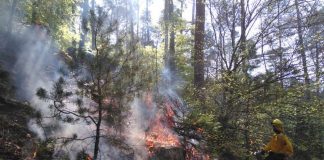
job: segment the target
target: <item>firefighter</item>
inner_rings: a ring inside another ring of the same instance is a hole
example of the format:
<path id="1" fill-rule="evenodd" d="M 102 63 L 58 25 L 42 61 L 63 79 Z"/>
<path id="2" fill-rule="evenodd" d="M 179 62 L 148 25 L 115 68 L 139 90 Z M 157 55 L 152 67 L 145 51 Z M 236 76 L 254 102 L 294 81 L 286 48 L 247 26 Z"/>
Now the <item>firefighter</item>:
<path id="1" fill-rule="evenodd" d="M 283 124 L 279 119 L 274 119 L 276 120 L 273 120 L 271 124 L 272 124 L 273 130 L 275 133 L 272 137 L 270 141 L 258 154 L 260 154 L 262 155 L 266 153 L 270 153 L 269 154 L 265 159 L 266 160 L 286 160 L 290 157 L 291 157 L 293 153 L 293 149 L 292 144 L 288 138 L 284 133 Z"/>

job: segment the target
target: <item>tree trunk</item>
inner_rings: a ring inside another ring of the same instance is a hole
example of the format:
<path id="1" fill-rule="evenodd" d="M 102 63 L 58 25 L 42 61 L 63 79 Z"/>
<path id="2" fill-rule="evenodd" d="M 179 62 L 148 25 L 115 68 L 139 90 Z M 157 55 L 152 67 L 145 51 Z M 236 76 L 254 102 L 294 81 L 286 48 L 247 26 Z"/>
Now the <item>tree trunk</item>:
<path id="1" fill-rule="evenodd" d="M 240 40 L 241 58 L 243 59 L 242 62 L 242 70 L 245 75 L 247 75 L 248 65 L 248 58 L 249 54 L 246 45 L 246 26 L 245 22 L 246 18 L 245 4 L 245 0 L 241 0 L 240 4 L 241 8 L 241 20 L 240 18 L 241 24 L 241 35 Z M 238 65 L 240 64 L 235 64 Z M 238 63 L 237 61 L 236 63 Z"/>
<path id="2" fill-rule="evenodd" d="M 195 14 L 196 4 L 196 0 L 192 0 L 192 14 L 191 25 L 194 26 L 195 24 L 195 17 L 196 19 Z M 193 48 L 191 51 L 191 58 L 193 59 L 195 52 Z M 191 36 L 194 37 L 195 36 L 194 34 L 195 32 L 192 26 L 191 31 Z M 190 41 L 193 46 L 194 43 L 194 39 L 192 38 Z M 192 65 L 194 65 L 193 62 Z"/>
<path id="3" fill-rule="evenodd" d="M 305 98 L 308 100 L 310 97 L 310 92 L 308 88 L 310 84 L 310 81 L 307 66 L 307 62 L 305 50 L 303 39 L 302 23 L 301 18 L 301 14 L 299 8 L 299 4 L 298 0 L 295 0 L 295 4 L 297 15 L 297 20 L 298 38 L 298 52 L 301 56 L 302 60 L 303 73 L 304 77 L 304 82 L 306 86 L 305 94 Z"/>
<path id="4" fill-rule="evenodd" d="M 96 47 L 96 38 L 95 27 L 95 23 L 93 23 L 95 22 L 91 23 L 91 27 L 92 39 L 92 49 L 95 49 Z M 95 14 L 95 0 L 92 0 L 91 9 L 93 13 L 94 16 Z"/>
<path id="5" fill-rule="evenodd" d="M 174 72 L 176 68 L 175 57 L 175 26 L 173 16 L 174 7 L 173 0 L 170 0 L 170 10 L 169 14 L 170 16 L 169 20 L 170 19 L 171 26 L 170 30 L 171 28 L 170 39 L 169 58 L 168 62 L 170 67 L 171 72 Z"/>
<path id="6" fill-rule="evenodd" d="M 99 151 L 100 137 L 101 124 L 102 118 L 103 105 L 102 101 L 103 99 L 102 90 L 102 86 L 100 85 L 101 79 L 101 75 L 99 74 L 97 78 L 97 82 L 98 100 L 98 120 L 96 124 L 96 131 L 95 142 L 94 151 L 94 155 L 93 159 L 96 160 L 97 160 Z M 97 73 L 102 73 L 101 66 L 102 65 L 99 61 L 101 60 L 98 60 L 99 59 L 99 55 L 97 54 L 98 58 L 97 56 L 97 62 L 99 66 L 99 72 Z"/>
<path id="7" fill-rule="evenodd" d="M 17 0 L 13 0 L 11 7 L 10 15 L 9 15 L 7 30 L 8 34 L 10 34 L 12 30 L 12 26 L 13 20 L 14 17 L 17 4 Z"/>
<path id="8" fill-rule="evenodd" d="M 134 36 L 135 36 L 134 33 L 134 23 L 133 14 L 131 14 L 129 15 L 130 23 L 130 33 L 131 37 L 130 42 L 131 40 L 131 45 L 132 47 L 135 43 L 133 42 L 135 41 Z M 133 3 L 131 1 L 130 8 L 130 12 L 133 13 L 134 13 Z"/>
<path id="9" fill-rule="evenodd" d="M 79 46 L 79 51 L 80 51 L 84 48 L 85 42 L 85 40 L 87 36 L 88 30 L 87 26 L 88 22 L 89 6 L 89 2 L 88 0 L 84 0 L 84 2 L 82 6 L 83 11 L 82 12 L 81 17 L 82 15 L 81 20 L 81 28 Z"/>
<path id="10" fill-rule="evenodd" d="M 100 132 L 102 117 L 102 105 L 101 100 L 99 100 L 98 107 L 99 114 L 98 121 L 96 125 L 96 131 L 95 142 L 94 151 L 94 155 L 93 159 L 96 160 L 97 160 L 99 151 L 100 136 Z"/>
<path id="11" fill-rule="evenodd" d="M 230 32 L 231 36 L 231 40 L 232 52 L 232 59 L 230 60 L 231 62 L 228 69 L 232 69 L 232 65 L 235 69 L 237 67 L 234 65 L 238 63 L 238 55 L 237 57 L 235 50 L 236 46 L 235 42 L 236 43 L 235 35 L 236 19 L 236 4 L 234 3 L 237 3 L 233 0 L 232 2 L 233 16 L 232 14 L 233 19 Z"/>
<path id="12" fill-rule="evenodd" d="M 180 17 L 183 18 L 184 4 L 184 0 L 180 0 Z"/>
<path id="13" fill-rule="evenodd" d="M 139 2 L 141 1 L 137 0 L 137 20 L 136 33 L 137 37 L 139 37 L 139 30 L 140 16 L 140 11 Z"/>
<path id="14" fill-rule="evenodd" d="M 320 82 L 320 77 L 321 73 L 319 72 L 321 72 L 320 68 L 321 70 L 320 66 L 320 62 L 319 58 L 320 60 L 319 54 L 320 56 L 319 45 L 317 41 L 316 44 L 315 48 L 316 46 L 315 50 L 316 48 L 315 53 L 315 68 L 316 84 L 316 93 L 318 97 L 320 94 L 321 85 L 319 84 Z"/>
<path id="15" fill-rule="evenodd" d="M 196 4 L 196 0 L 193 0 L 192 11 L 192 19 L 191 24 L 194 25 L 195 23 L 195 14 Z M 193 32 L 192 35 L 194 35 Z"/>
<path id="16" fill-rule="evenodd" d="M 248 69 L 248 65 L 249 55 L 248 50 L 246 44 L 246 22 L 245 24 L 246 17 L 245 4 L 245 0 L 241 0 L 240 3 L 241 11 L 241 15 L 240 19 L 241 23 L 241 35 L 240 40 L 241 58 L 243 59 L 242 62 L 242 70 L 244 74 L 244 76 L 248 76 L 248 72 L 247 74 Z M 248 98 L 247 102 L 245 102 L 246 107 L 245 110 L 245 122 L 244 135 L 246 154 L 246 159 L 248 159 L 248 156 L 250 152 L 250 138 L 249 129 L 250 105 L 250 101 Z M 248 81 L 244 83 L 249 83 Z"/>
<path id="17" fill-rule="evenodd" d="M 302 25 L 301 14 L 299 8 L 299 4 L 298 0 L 295 0 L 295 4 L 297 17 L 297 25 L 298 39 L 298 43 L 297 50 L 300 55 L 302 59 L 302 64 L 304 80 L 304 83 L 306 87 L 304 91 L 304 96 L 306 101 L 309 101 L 310 99 L 310 92 L 309 87 L 310 83 L 309 74 L 308 76 L 307 62 L 305 50 L 303 40 L 303 36 Z M 296 108 L 296 124 L 295 128 L 296 136 L 300 138 L 301 137 L 307 137 L 307 134 L 304 132 L 308 130 L 309 130 L 309 125 L 305 120 L 306 117 L 305 117 L 303 105 L 297 105 Z M 299 152 L 301 153 L 296 153 L 302 155 L 307 153 L 305 152 Z"/>
<path id="18" fill-rule="evenodd" d="M 194 40 L 195 44 L 194 45 L 194 84 L 197 90 L 198 89 L 199 90 L 203 88 L 204 84 L 204 53 L 203 48 L 204 50 L 204 44 L 205 16 L 205 0 L 197 0 L 196 7 L 196 14 L 195 31 L 195 35 Z"/>
<path id="19" fill-rule="evenodd" d="M 146 0 L 146 4 L 145 19 L 145 31 L 146 33 L 144 39 L 145 43 L 144 44 L 145 46 L 150 44 L 150 35 L 149 20 L 149 10 L 148 8 L 149 4 L 149 0 Z"/>
<path id="20" fill-rule="evenodd" d="M 33 1 L 32 6 L 32 12 L 31 23 L 33 24 L 37 24 L 38 23 L 37 20 L 38 20 L 37 15 L 37 9 L 36 9 L 38 6 L 38 0 L 34 0 L 36 1 Z"/>
<path id="21" fill-rule="evenodd" d="M 165 60 L 166 61 L 167 61 L 169 52 L 169 5 L 170 7 L 169 2 L 169 0 L 165 0 L 164 18 L 164 24 L 165 28 L 164 32 L 165 36 L 164 41 L 165 45 L 164 48 L 165 54 L 164 52 Z"/>
<path id="22" fill-rule="evenodd" d="M 279 66 L 280 82 L 281 88 L 285 87 L 284 86 L 283 81 L 283 76 L 282 78 L 284 70 L 283 61 L 283 53 L 282 44 L 281 33 L 281 29 L 280 24 L 281 26 L 280 19 L 280 1 L 278 1 L 277 4 L 277 13 L 278 19 L 277 17 L 278 22 L 276 23 L 278 23 L 278 27 L 279 33 L 278 33 L 279 49 Z"/>

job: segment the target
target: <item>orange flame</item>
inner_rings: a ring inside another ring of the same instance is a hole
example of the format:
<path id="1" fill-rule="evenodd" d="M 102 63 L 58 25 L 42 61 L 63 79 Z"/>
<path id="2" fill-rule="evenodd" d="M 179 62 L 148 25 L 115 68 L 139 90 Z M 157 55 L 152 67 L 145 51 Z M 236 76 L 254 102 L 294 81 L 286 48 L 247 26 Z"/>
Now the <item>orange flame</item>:
<path id="1" fill-rule="evenodd" d="M 172 130 L 173 127 L 175 127 L 175 123 L 174 118 L 175 114 L 174 105 L 171 101 L 164 97 L 162 106 L 160 111 L 156 113 L 155 117 L 150 123 L 145 135 L 146 147 L 148 151 L 150 157 L 154 155 L 155 149 L 160 147 L 167 148 L 178 147 L 181 145 L 180 141 L 178 137 Z M 197 149 L 191 145 L 185 145 L 186 155 L 185 160 L 210 160 L 209 155 L 202 152 Z M 148 110 L 153 109 L 153 97 L 151 92 L 146 94 L 144 99 Z M 197 132 L 201 134 L 205 130 L 202 128 L 197 128 Z"/>
<path id="2" fill-rule="evenodd" d="M 171 129 L 174 125 L 173 117 L 174 115 L 171 104 L 166 101 L 164 101 L 163 108 L 165 108 L 165 112 L 164 113 L 161 109 L 160 111 L 156 113 L 155 117 L 151 122 L 145 136 L 146 146 L 148 150 L 149 154 L 151 154 L 154 152 L 154 148 L 158 147 L 162 147 L 166 148 L 171 147 L 175 147 L 180 145 L 180 142 L 177 135 L 173 133 Z M 152 93 L 148 93 L 145 98 L 145 102 L 146 104 L 148 109 L 152 109 L 153 107 L 153 100 Z"/>

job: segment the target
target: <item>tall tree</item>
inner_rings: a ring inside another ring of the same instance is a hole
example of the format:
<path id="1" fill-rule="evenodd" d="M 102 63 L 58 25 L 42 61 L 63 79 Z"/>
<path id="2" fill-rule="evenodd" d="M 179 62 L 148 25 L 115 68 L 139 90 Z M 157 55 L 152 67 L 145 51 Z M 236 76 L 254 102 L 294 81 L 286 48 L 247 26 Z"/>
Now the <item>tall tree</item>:
<path id="1" fill-rule="evenodd" d="M 204 85 L 204 39 L 205 33 L 205 0 L 197 0 L 196 7 L 196 17 L 195 24 L 194 51 L 194 84 L 196 88 L 200 90 Z"/>
<path id="2" fill-rule="evenodd" d="M 167 63 L 169 63 L 170 70 L 174 72 L 176 68 L 175 56 L 175 19 L 176 17 L 174 11 L 175 5 L 174 7 L 173 0 L 170 0 L 169 9 L 170 21 L 169 23 L 171 24 L 170 31 L 171 29 L 170 34 L 169 56 L 168 60 L 169 59 Z"/>
<path id="3" fill-rule="evenodd" d="M 130 76 L 134 76 L 132 67 L 134 63 L 129 62 L 131 53 L 134 51 L 134 48 L 123 48 L 125 41 L 120 39 L 115 43 L 111 43 L 110 38 L 115 35 L 117 22 L 113 19 L 109 19 L 108 12 L 104 10 L 98 10 L 98 14 L 91 13 L 91 23 L 95 24 L 94 30 L 96 43 L 96 47 L 92 54 L 80 55 L 74 59 L 73 59 L 78 66 L 70 69 L 73 69 L 72 75 L 68 74 L 68 78 L 73 78 L 78 85 L 76 91 L 71 92 L 66 88 L 67 82 L 61 77 L 55 85 L 49 95 L 47 91 L 41 88 L 37 90 L 37 95 L 42 99 L 52 102 L 52 108 L 60 120 L 64 120 L 68 119 L 70 122 L 74 122 L 78 119 L 81 119 L 94 126 L 94 134 L 86 138 L 90 138 L 94 139 L 93 158 L 95 160 L 99 159 L 100 148 L 100 144 L 102 144 L 102 139 L 112 140 L 112 135 L 114 135 L 114 140 L 123 143 L 117 139 L 123 136 L 121 135 L 117 136 L 123 126 L 123 113 L 127 112 L 126 106 L 124 103 L 125 94 L 129 93 L 132 83 Z M 76 103 L 77 105 L 77 110 L 71 110 L 67 107 L 66 102 L 72 95 L 77 97 Z M 96 104 L 92 106 L 84 106 L 83 97 L 86 97 Z M 113 132 L 108 132 L 103 128 L 110 128 Z M 86 69 L 86 73 L 82 72 Z M 103 125 L 104 121 L 106 125 Z"/>

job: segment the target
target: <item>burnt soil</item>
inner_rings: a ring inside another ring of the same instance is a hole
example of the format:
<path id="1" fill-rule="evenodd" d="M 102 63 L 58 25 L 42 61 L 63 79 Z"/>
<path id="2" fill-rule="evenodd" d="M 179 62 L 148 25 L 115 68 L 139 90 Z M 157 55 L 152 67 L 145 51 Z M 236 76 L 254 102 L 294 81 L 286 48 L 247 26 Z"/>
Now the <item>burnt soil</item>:
<path id="1" fill-rule="evenodd" d="M 28 159 L 28 157 L 32 157 L 33 151 L 33 146 L 30 144 L 33 144 L 36 136 L 29 130 L 27 125 L 28 121 L 33 115 L 34 111 L 29 105 L 18 102 L 18 101 L 6 99 L 0 97 L 0 160 L 13 160 Z"/>

